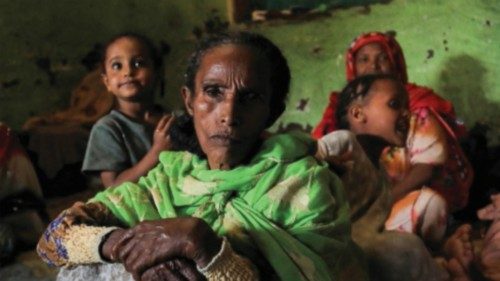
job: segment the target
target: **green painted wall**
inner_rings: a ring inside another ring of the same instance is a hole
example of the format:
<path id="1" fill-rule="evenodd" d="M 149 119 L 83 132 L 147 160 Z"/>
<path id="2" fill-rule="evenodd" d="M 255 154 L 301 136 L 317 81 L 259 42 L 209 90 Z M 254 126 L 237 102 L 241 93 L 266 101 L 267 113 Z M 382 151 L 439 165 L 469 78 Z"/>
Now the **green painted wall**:
<path id="1" fill-rule="evenodd" d="M 376 4 L 366 8 L 361 7 L 332 11 L 329 17 L 306 22 L 278 22 L 253 26 L 249 29 L 268 36 L 282 48 L 289 60 L 293 76 L 291 94 L 287 110 L 281 120 L 284 124 L 291 122 L 313 126 L 317 123 L 327 102 L 329 91 L 341 89 L 345 83 L 345 73 L 344 54 L 348 45 L 360 32 L 395 30 L 406 57 L 410 81 L 433 88 L 437 92 L 454 103 L 457 113 L 470 128 L 477 120 L 488 124 L 492 129 L 490 135 L 492 142 L 498 143 L 500 138 L 500 0 L 459 0 L 447 1 L 425 0 L 394 0 L 388 4 Z M 309 99 L 303 111 L 298 109 L 301 99 Z M 430 52 L 434 53 L 432 57 L 428 57 Z"/>
<path id="2" fill-rule="evenodd" d="M 194 27 L 203 27 L 204 22 L 213 17 L 213 9 L 218 10 L 221 17 L 226 21 L 226 0 L 211 1 L 193 0 L 188 1 L 172 0 L 57 0 L 50 1 L 24 0 L 16 1 L 0 0 L 0 37 L 2 41 L 0 49 L 0 119 L 18 130 L 29 116 L 50 112 L 67 107 L 72 89 L 85 73 L 85 68 L 79 61 L 99 42 L 104 42 L 115 34 L 125 31 L 132 31 L 142 33 L 158 41 L 162 40 L 171 45 L 171 53 L 165 57 L 167 90 L 168 95 L 159 103 L 178 105 L 180 101 L 177 94 L 182 80 L 182 75 L 185 58 L 193 48 L 196 38 L 192 33 Z M 55 76 L 55 84 L 51 86 L 49 76 L 35 64 L 41 58 L 50 58 L 50 66 Z"/>
<path id="3" fill-rule="evenodd" d="M 377 4 L 364 8 L 358 7 L 331 11 L 329 16 L 309 21 L 276 21 L 262 24 L 242 25 L 235 27 L 261 33 L 269 37 L 281 47 L 288 58 L 292 70 L 293 82 L 287 110 L 273 130 L 281 124 L 297 123 L 303 126 L 313 126 L 320 118 L 330 91 L 339 89 L 345 84 L 344 53 L 351 40 L 360 33 L 372 30 L 395 30 L 406 55 L 410 80 L 430 87 L 455 104 L 458 115 L 470 126 L 477 121 L 485 122 L 492 128 L 491 139 L 499 143 L 500 128 L 500 0 L 394 0 L 388 4 Z M 185 59 L 196 40 L 191 31 L 211 17 L 211 9 L 218 9 L 223 18 L 226 12 L 226 0 L 111 0 L 101 1 L 85 0 L 47 1 L 25 0 L 14 1 L 0 0 L 0 35 L 3 40 L 0 55 L 0 119 L 17 128 L 30 116 L 59 109 L 67 106 L 71 89 L 86 71 L 79 62 L 96 42 L 103 42 L 112 35 L 123 30 L 132 30 L 169 43 L 173 49 L 166 59 L 167 96 L 159 101 L 171 108 L 180 107 L 178 92 L 181 83 Z M 41 57 L 50 58 L 52 69 L 56 76 L 56 85 L 50 85 L 48 76 L 34 63 Z M 301 100 L 308 100 L 301 111 Z"/>

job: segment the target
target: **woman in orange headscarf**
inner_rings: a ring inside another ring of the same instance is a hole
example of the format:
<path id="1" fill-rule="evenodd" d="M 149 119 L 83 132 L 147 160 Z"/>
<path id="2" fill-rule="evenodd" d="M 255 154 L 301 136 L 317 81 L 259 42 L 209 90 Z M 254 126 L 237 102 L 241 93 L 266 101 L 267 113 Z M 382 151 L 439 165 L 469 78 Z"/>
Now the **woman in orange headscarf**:
<path id="1" fill-rule="evenodd" d="M 393 205 L 391 213 L 386 222 L 386 229 L 414 233 L 421 222 L 423 211 L 418 209 L 419 202 L 428 202 L 425 197 L 425 188 L 429 187 L 443 197 L 439 201 L 445 201 L 445 210 L 447 214 L 458 210 L 466 206 L 473 175 L 472 169 L 458 143 L 457 138 L 466 134 L 463 125 L 457 122 L 452 103 L 440 97 L 430 89 L 408 82 L 405 59 L 400 46 L 393 35 L 376 32 L 372 32 L 361 35 L 355 39 L 348 49 L 346 57 L 346 68 L 347 80 L 351 81 L 358 77 L 370 74 L 388 74 L 394 76 L 402 82 L 409 97 L 409 109 L 417 122 L 410 123 L 408 137 L 403 147 L 390 147 L 384 150 L 379 159 L 392 186 Z M 313 137 L 319 138 L 339 128 L 339 124 L 336 115 L 338 100 L 338 93 L 334 92 L 330 95 L 330 102 L 324 113 L 323 118 L 313 131 Z M 432 240 L 440 240 L 446 225 L 446 219 L 441 220 L 442 212 L 434 212 L 440 214 L 435 221 L 439 223 L 434 227 L 440 230 L 435 232 L 441 234 Z"/>
<path id="2" fill-rule="evenodd" d="M 448 123 L 457 138 L 462 137 L 465 133 L 465 129 L 463 125 L 457 121 L 452 103 L 438 96 L 432 89 L 408 82 L 405 59 L 402 49 L 392 34 L 377 32 L 363 33 L 353 41 L 347 51 L 346 58 L 346 75 L 347 81 L 351 81 L 358 76 L 379 73 L 394 74 L 398 76 L 404 84 L 409 95 L 410 105 L 409 103 L 410 111 L 414 112 L 421 108 L 425 107 L 432 108 Z M 337 129 L 338 125 L 335 116 L 335 109 L 337 105 L 338 92 L 332 92 L 330 95 L 329 103 L 324 112 L 322 119 L 313 131 L 312 135 L 317 138 Z"/>

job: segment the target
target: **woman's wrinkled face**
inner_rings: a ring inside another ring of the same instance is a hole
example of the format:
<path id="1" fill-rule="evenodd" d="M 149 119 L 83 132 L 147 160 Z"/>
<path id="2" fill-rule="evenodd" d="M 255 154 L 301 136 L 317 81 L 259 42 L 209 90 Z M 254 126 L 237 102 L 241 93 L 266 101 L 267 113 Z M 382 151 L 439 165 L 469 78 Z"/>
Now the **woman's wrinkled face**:
<path id="1" fill-rule="evenodd" d="M 379 43 L 369 43 L 359 49 L 356 53 L 354 58 L 355 62 L 355 72 L 356 77 L 369 74 L 390 74 L 394 72 L 393 66 L 387 54 Z"/>
<path id="2" fill-rule="evenodd" d="M 264 58 L 248 47 L 240 45 L 226 44 L 210 49 L 203 57 L 195 77 L 194 94 L 188 88 L 183 88 L 183 96 L 188 113 L 193 116 L 195 131 L 202 150 L 206 155 L 211 169 L 230 169 L 240 164 L 251 157 L 259 141 L 261 133 L 266 127 L 270 114 L 270 101 L 272 93 L 269 65 Z"/>
<path id="3" fill-rule="evenodd" d="M 405 142 L 408 130 L 409 123 L 408 96 L 403 86 L 399 83 L 390 79 L 381 79 L 374 82 L 363 101 L 361 107 L 363 122 L 356 133 L 361 134 L 366 134 L 378 136 L 395 145 L 403 146 Z"/>

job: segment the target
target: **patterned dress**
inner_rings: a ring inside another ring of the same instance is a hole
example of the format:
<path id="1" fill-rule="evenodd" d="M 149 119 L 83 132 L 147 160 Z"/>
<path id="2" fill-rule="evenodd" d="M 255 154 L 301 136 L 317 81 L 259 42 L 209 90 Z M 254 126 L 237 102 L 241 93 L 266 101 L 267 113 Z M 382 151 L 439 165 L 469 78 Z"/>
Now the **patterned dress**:
<path id="1" fill-rule="evenodd" d="M 406 147 L 391 147 L 386 149 L 381 156 L 381 162 L 384 167 L 391 182 L 395 184 L 402 180 L 416 164 L 425 164 L 435 166 L 436 170 L 430 181 L 423 187 L 410 193 L 394 204 L 391 214 L 386 224 L 386 228 L 415 233 L 419 232 L 424 233 L 427 231 L 416 227 L 422 225 L 422 218 L 424 213 L 435 213 L 428 218 L 436 221 L 431 224 L 442 224 L 443 232 L 446 225 L 446 212 L 461 209 L 467 204 L 469 191 L 473 176 L 471 167 L 460 148 L 450 129 L 446 127 L 446 123 L 432 109 L 422 108 L 412 114 Z M 440 205 L 444 198 L 444 210 Z"/>

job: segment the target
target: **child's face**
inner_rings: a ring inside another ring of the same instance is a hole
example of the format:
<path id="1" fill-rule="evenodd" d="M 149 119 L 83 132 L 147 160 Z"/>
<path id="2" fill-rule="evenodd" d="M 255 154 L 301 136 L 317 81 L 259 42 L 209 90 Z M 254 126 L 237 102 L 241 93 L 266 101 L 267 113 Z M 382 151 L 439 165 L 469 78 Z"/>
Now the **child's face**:
<path id="1" fill-rule="evenodd" d="M 121 37 L 107 47 L 104 68 L 103 80 L 108 90 L 114 94 L 119 101 L 139 101 L 151 98 L 154 89 L 155 79 L 155 71 L 154 66 L 147 48 L 137 39 L 129 37 Z"/>
<path id="2" fill-rule="evenodd" d="M 358 50 L 355 55 L 355 65 L 356 77 L 369 74 L 389 74 L 393 73 L 393 67 L 390 60 L 388 56 L 385 52 L 380 44 L 376 43 L 369 43 Z"/>
<path id="3" fill-rule="evenodd" d="M 360 110 L 357 127 L 357 134 L 367 134 L 381 137 L 390 143 L 399 146 L 403 146 L 405 142 L 408 129 L 409 114 L 408 107 L 408 96 L 403 86 L 399 83 L 390 79 L 380 79 L 373 83 L 364 100 L 358 105 Z"/>

